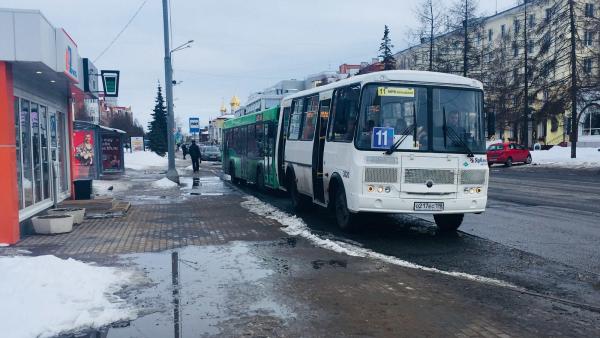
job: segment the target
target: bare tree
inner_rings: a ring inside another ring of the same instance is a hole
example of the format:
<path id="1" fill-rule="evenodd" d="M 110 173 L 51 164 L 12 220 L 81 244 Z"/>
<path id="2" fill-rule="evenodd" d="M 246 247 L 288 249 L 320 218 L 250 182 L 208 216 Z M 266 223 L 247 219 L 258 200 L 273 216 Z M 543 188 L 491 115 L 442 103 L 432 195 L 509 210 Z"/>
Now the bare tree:
<path id="1" fill-rule="evenodd" d="M 462 75 L 466 77 L 469 75 L 471 61 L 479 56 L 477 52 L 473 50 L 473 43 L 481 32 L 482 24 L 478 10 L 478 0 L 455 0 L 455 1 L 449 10 L 451 20 L 449 22 L 449 28 L 459 33 L 462 38 L 460 49 L 462 56 Z"/>
<path id="2" fill-rule="evenodd" d="M 441 1 L 437 0 L 422 0 L 415 9 L 415 14 L 417 15 L 420 25 L 417 32 L 420 43 L 428 42 L 428 62 L 429 62 L 427 70 L 432 71 L 434 70 L 434 53 L 436 37 L 446 32 L 447 28 L 447 16 L 446 18 L 444 7 Z"/>

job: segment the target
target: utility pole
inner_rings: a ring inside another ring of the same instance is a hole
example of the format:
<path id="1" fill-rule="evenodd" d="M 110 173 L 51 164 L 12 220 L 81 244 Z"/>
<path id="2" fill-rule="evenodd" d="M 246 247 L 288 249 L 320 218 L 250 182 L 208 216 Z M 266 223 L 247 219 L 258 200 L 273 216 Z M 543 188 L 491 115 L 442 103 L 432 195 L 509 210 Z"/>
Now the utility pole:
<path id="1" fill-rule="evenodd" d="M 469 11 L 469 0 L 465 0 L 465 15 L 463 23 L 464 35 L 464 41 L 463 62 L 463 76 L 467 78 L 468 72 L 468 53 L 469 43 L 468 39 Z"/>
<path id="2" fill-rule="evenodd" d="M 164 55 L 165 78 L 167 109 L 167 127 L 168 149 L 168 169 L 166 175 L 168 179 L 176 183 L 179 183 L 179 175 L 175 167 L 175 158 L 174 149 L 175 143 L 173 130 L 174 126 L 173 97 L 173 87 L 172 70 L 171 57 L 169 23 L 169 13 L 168 0 L 162 0 L 163 8 L 164 40 L 165 57 Z"/>
<path id="3" fill-rule="evenodd" d="M 577 110 L 577 96 L 578 92 L 577 73 L 577 67 L 576 63 L 577 59 L 576 50 L 576 34 L 574 6 L 573 0 L 569 0 L 569 9 L 570 31 L 570 39 L 571 47 L 570 51 L 571 71 L 571 86 L 570 90 L 571 102 L 571 133 L 570 137 L 571 147 L 571 158 L 576 158 L 577 149 L 576 146 L 578 138 L 578 128 L 579 118 Z"/>
<path id="4" fill-rule="evenodd" d="M 527 147 L 529 146 L 528 138 L 529 130 L 529 63 L 528 65 L 529 54 L 528 47 L 529 49 L 528 14 L 528 5 L 525 1 L 524 14 L 524 29 L 523 33 L 524 39 L 524 101 L 524 109 L 522 119 L 522 136 L 521 143 Z"/>

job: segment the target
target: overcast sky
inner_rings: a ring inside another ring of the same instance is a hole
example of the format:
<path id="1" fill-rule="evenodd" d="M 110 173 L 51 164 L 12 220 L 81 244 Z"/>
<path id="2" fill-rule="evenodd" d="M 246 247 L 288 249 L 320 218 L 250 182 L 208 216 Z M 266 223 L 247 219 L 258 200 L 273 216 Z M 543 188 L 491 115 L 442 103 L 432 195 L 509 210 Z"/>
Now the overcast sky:
<path id="1" fill-rule="evenodd" d="M 190 40 L 195 40 L 193 47 L 173 54 L 174 79 L 183 82 L 174 88 L 175 114 L 187 131 L 188 116 L 199 116 L 203 125 L 218 115 L 222 99 L 227 105 L 232 95 L 238 95 L 243 104 L 250 93 L 264 89 L 283 79 L 302 79 L 307 75 L 326 70 L 335 70 L 341 63 L 359 63 L 377 56 L 384 25 L 390 26 L 390 35 L 396 51 L 408 46 L 406 31 L 417 26 L 413 9 L 419 1 L 313 0 L 290 1 L 280 0 L 219 0 L 215 1 L 171 0 L 173 47 Z M 137 17 L 115 43 L 95 64 L 100 69 L 121 69 L 120 105 L 132 106 L 135 116 L 146 128 L 154 103 L 157 81 L 164 83 L 162 5 L 162 0 L 148 0 Z M 38 9 L 57 27 L 63 27 L 77 43 L 80 55 L 95 60 L 133 15 L 144 0 L 0 0 L 0 7 Z M 480 0 L 480 9 L 488 14 L 511 7 L 516 0 Z"/>

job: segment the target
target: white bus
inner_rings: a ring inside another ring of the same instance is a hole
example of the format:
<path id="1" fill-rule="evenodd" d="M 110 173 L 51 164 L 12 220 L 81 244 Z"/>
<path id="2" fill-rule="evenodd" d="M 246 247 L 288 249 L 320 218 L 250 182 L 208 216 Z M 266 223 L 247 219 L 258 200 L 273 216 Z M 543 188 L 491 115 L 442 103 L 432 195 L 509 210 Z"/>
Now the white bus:
<path id="1" fill-rule="evenodd" d="M 330 208 L 334 212 L 337 224 L 345 230 L 356 226 L 357 215 L 362 212 L 432 214 L 439 229 L 449 231 L 455 231 L 461 224 L 465 213 L 482 213 L 486 208 L 489 171 L 486 158 L 483 107 L 483 87 L 479 81 L 448 74 L 412 71 L 386 71 L 357 76 L 297 93 L 283 99 L 280 112 L 277 151 L 278 178 L 280 185 L 289 191 L 293 206 L 299 210 L 311 203 Z"/>

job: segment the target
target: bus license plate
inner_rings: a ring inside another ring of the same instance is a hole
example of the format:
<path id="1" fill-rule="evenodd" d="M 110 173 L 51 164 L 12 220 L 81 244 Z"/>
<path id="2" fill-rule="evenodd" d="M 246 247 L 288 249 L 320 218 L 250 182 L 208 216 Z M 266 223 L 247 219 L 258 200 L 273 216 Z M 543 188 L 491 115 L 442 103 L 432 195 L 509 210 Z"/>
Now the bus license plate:
<path id="1" fill-rule="evenodd" d="M 444 209 L 444 203 L 442 202 L 414 202 L 414 210 L 417 211 L 443 211 Z"/>

